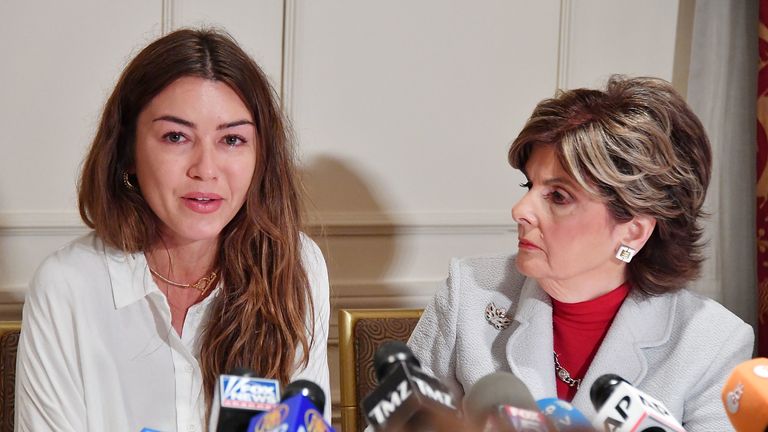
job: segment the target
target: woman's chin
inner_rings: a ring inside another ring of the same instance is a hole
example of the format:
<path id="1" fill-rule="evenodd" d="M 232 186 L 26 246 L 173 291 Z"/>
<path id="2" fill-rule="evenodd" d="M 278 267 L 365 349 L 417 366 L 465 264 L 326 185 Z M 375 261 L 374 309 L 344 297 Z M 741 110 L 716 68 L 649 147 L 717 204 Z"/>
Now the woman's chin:
<path id="1" fill-rule="evenodd" d="M 547 263 L 542 261 L 542 257 L 534 257 L 527 254 L 518 254 L 515 260 L 516 268 L 522 275 L 536 279 L 542 277 L 548 273 Z"/>

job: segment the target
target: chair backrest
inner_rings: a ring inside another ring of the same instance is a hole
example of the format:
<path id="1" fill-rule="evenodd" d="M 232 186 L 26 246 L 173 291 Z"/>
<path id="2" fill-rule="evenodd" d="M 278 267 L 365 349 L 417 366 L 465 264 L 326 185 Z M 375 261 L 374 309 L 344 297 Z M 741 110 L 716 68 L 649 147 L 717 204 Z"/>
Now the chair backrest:
<path id="1" fill-rule="evenodd" d="M 21 325 L 21 321 L 0 321 L 0 432 L 13 432 L 14 428 L 14 410 L 15 388 L 16 366 L 16 357 Z"/>
<path id="2" fill-rule="evenodd" d="M 364 415 L 359 408 L 360 401 L 375 388 L 376 380 L 373 365 L 373 354 L 383 341 L 396 340 L 407 342 L 423 311 L 422 309 L 340 309 L 338 322 L 341 393 L 341 423 L 343 432 L 360 432 L 367 426 Z"/>

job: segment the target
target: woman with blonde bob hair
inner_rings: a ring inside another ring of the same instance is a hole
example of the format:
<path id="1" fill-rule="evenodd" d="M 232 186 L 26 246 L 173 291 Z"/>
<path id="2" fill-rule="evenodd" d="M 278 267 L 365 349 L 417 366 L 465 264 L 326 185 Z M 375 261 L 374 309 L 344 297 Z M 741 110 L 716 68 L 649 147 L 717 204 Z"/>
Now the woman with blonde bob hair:
<path id="1" fill-rule="evenodd" d="M 127 65 L 107 102 L 94 140 L 83 165 L 79 186 L 79 209 L 84 223 L 94 231 L 60 249 L 43 262 L 33 279 L 25 305 L 18 356 L 16 412 L 16 429 L 37 431 L 138 430 L 145 427 L 160 430 L 203 431 L 217 377 L 236 368 L 251 368 L 258 376 L 277 379 L 284 384 L 299 377 L 314 381 L 330 394 L 326 350 L 329 313 L 327 270 L 321 253 L 313 241 L 301 233 L 301 201 L 289 131 L 269 82 L 255 62 L 226 34 L 213 30 L 178 30 L 149 44 Z"/>
<path id="2" fill-rule="evenodd" d="M 509 162 L 526 176 L 526 193 L 511 209 L 518 228 L 518 252 L 514 255 L 454 259 L 451 264 L 449 279 L 426 309 L 409 343 L 428 371 L 453 384 L 461 394 L 489 372 L 506 371 L 520 377 L 536 399 L 555 397 L 569 401 L 589 417 L 595 414 L 589 392 L 597 377 L 614 373 L 661 401 L 688 431 L 731 430 L 720 400 L 720 392 L 728 374 L 738 363 L 752 356 L 753 329 L 720 305 L 683 288 L 699 275 L 702 261 L 700 216 L 711 174 L 711 148 L 701 123 L 669 83 L 660 79 L 611 77 L 604 90 L 580 89 L 564 91 L 539 103 L 509 150 Z"/>

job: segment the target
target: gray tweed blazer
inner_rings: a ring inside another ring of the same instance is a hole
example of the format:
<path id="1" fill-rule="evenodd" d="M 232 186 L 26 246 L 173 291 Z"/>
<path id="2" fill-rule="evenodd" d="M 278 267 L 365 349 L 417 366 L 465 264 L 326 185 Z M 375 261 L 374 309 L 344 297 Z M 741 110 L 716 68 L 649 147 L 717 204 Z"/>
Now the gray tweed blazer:
<path id="1" fill-rule="evenodd" d="M 603 374 L 614 372 L 645 392 L 661 400 L 689 432 L 733 430 L 723 408 L 720 394 L 725 381 L 735 366 L 751 357 L 754 340 L 753 329 L 718 303 L 685 290 L 652 298 L 631 292 L 620 308 L 572 403 L 589 418 L 596 414 L 589 398 L 589 391 L 594 381 Z M 528 387 L 535 399 L 556 397 L 556 381 L 553 357 L 552 309 L 549 297 L 534 280 L 526 278 L 515 269 L 514 256 L 505 256 L 452 259 L 448 279 L 429 304 L 408 343 L 425 369 L 462 394 L 481 378 L 494 371 L 509 371 L 521 379 Z M 512 325 L 499 331 L 486 321 L 484 312 L 489 302 L 506 309 Z"/>

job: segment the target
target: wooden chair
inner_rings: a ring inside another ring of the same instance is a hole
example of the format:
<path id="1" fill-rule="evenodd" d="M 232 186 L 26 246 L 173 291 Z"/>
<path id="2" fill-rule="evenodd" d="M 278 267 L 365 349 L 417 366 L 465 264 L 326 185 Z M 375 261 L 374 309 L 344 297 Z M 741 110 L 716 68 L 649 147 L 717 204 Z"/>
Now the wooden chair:
<path id="1" fill-rule="evenodd" d="M 14 428 L 14 409 L 15 387 L 16 365 L 16 357 L 21 325 L 21 321 L 0 321 L 0 432 L 13 432 Z"/>
<path id="2" fill-rule="evenodd" d="M 359 408 L 360 401 L 375 388 L 376 379 L 373 367 L 373 354 L 382 342 L 389 340 L 407 341 L 423 311 L 419 309 L 340 309 L 338 317 L 341 395 L 341 420 L 342 432 L 356 432 L 363 431 L 367 424 L 364 415 Z"/>

